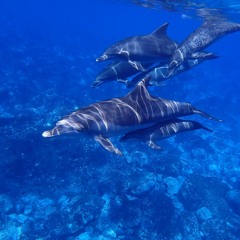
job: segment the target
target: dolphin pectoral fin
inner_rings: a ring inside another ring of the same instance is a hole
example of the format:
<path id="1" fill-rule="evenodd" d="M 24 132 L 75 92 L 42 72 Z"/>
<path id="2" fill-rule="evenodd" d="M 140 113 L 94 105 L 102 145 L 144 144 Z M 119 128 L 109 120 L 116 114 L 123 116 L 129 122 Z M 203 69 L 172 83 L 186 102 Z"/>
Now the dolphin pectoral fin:
<path id="1" fill-rule="evenodd" d="M 151 140 L 150 139 L 147 143 L 148 146 L 155 150 L 161 150 L 163 149 Z"/>
<path id="2" fill-rule="evenodd" d="M 112 152 L 118 155 L 123 155 L 122 152 L 115 147 L 114 146 L 111 141 L 107 138 L 104 137 L 100 135 L 96 136 L 93 138 L 102 146 L 107 150 L 110 152 Z"/>
<path id="3" fill-rule="evenodd" d="M 195 114 L 198 114 L 211 120 L 218 121 L 219 122 L 223 122 L 223 120 L 217 118 L 212 116 L 211 115 L 207 113 L 194 108 L 193 111 Z"/>
<path id="4" fill-rule="evenodd" d="M 128 60 L 129 64 L 130 64 L 136 69 L 139 71 L 147 71 L 142 65 L 140 62 L 136 61 L 134 61 Z"/>
<path id="5" fill-rule="evenodd" d="M 94 81 L 91 85 L 92 88 L 96 88 L 97 87 L 103 83 L 105 82 L 103 81 Z"/>
<path id="6" fill-rule="evenodd" d="M 117 82 L 123 83 L 123 84 L 127 85 L 129 81 L 130 80 L 118 79 L 117 78 Z"/>
<path id="7" fill-rule="evenodd" d="M 199 59 L 206 60 L 210 60 L 214 59 L 219 58 L 219 56 L 213 53 L 203 52 L 196 52 L 194 53 L 193 53 L 190 55 L 190 59 Z"/>

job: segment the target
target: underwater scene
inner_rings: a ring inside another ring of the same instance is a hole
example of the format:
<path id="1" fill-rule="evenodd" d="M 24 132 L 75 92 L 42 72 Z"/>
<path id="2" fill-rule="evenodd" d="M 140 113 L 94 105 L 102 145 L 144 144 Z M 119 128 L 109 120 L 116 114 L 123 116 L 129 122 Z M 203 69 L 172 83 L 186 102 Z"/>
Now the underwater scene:
<path id="1" fill-rule="evenodd" d="M 238 0 L 211 1 L 207 0 L 93 0 L 85 1 L 69 0 L 48 0 L 0 1 L 0 132 L 0 240 L 185 240 L 240 240 L 240 69 L 239 65 L 240 49 L 240 5 Z"/>

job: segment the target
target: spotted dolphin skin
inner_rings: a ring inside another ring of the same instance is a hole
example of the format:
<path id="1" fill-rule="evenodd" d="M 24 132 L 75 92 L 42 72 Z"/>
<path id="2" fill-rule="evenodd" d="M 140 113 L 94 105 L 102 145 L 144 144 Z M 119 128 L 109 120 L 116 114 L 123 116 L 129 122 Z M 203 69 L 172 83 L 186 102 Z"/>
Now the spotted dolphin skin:
<path id="1" fill-rule="evenodd" d="M 212 18 L 208 20 L 207 20 L 198 28 L 183 41 L 174 52 L 172 57 L 171 58 L 169 66 L 168 75 L 169 76 L 174 73 L 174 69 L 181 64 L 187 59 L 188 59 L 191 54 L 198 52 L 204 49 L 211 44 L 220 38 L 230 33 L 232 33 L 240 30 L 240 24 L 232 22 L 229 22 L 223 19 L 217 18 Z"/>
<path id="2" fill-rule="evenodd" d="M 129 93 L 125 96 L 120 98 L 115 98 L 108 100 L 98 102 L 74 112 L 60 120 L 53 129 L 43 132 L 42 137 L 51 137 L 67 133 L 75 133 L 86 132 L 90 135 L 106 149 L 119 155 L 122 154 L 112 143 L 108 138 L 112 136 L 126 133 L 158 122 L 165 121 L 172 118 L 194 114 L 199 114 L 209 119 L 214 120 L 221 121 L 197 109 L 188 103 L 168 100 L 150 95 L 147 89 L 149 78 L 145 78 Z"/>
<path id="3" fill-rule="evenodd" d="M 114 59 L 127 61 L 135 68 L 140 71 L 145 71 L 145 69 L 142 65 L 142 62 L 154 62 L 162 59 L 163 61 L 169 60 L 174 51 L 177 47 L 177 44 L 166 35 L 166 31 L 169 23 L 165 23 L 155 31 L 148 35 L 130 37 L 118 42 L 107 49 L 103 54 L 103 55 L 96 59 L 97 62 L 106 61 L 104 60 Z"/>
<path id="4" fill-rule="evenodd" d="M 201 124 L 195 121 L 176 119 L 173 119 L 162 122 L 161 122 L 149 127 L 134 131 L 128 133 L 119 140 L 122 141 L 126 141 L 130 139 L 136 139 L 144 142 L 150 147 L 156 150 L 160 150 L 162 148 L 156 144 L 156 141 L 162 140 L 162 139 L 170 137 L 182 132 L 185 132 L 199 129 L 203 129 L 208 131 L 212 131 Z"/>

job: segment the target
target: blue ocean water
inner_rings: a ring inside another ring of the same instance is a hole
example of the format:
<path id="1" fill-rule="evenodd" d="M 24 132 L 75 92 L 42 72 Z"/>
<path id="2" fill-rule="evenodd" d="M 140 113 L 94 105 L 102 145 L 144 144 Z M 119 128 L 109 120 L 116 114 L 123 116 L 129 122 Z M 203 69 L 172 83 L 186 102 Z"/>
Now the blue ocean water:
<path id="1" fill-rule="evenodd" d="M 202 20 L 199 9 L 216 8 L 211 14 L 221 13 L 232 21 L 239 22 L 239 4 L 235 1 L 221 1 L 221 6 L 205 1 L 188 2 L 184 1 L 117 1 L 112 0 L 70 1 L 44 1 L 14 0 L 0 2 L 0 27 L 0 127 L 1 133 L 0 144 L 0 239 L 82 239 L 104 240 L 111 239 L 210 240 L 214 239 L 240 240 L 240 183 L 239 179 L 240 167 L 240 109 L 239 105 L 240 75 L 239 62 L 240 48 L 239 41 L 240 33 L 236 32 L 223 37 L 206 49 L 220 57 L 204 63 L 171 79 L 164 86 L 148 88 L 152 95 L 180 101 L 188 102 L 210 114 L 223 120 L 223 122 L 211 121 L 200 116 L 191 116 L 186 119 L 195 119 L 214 131 L 208 132 L 201 130 L 181 134 L 161 141 L 162 151 L 155 151 L 144 144 L 138 142 L 120 143 L 117 137 L 112 138 L 112 142 L 123 152 L 124 156 L 117 156 L 108 152 L 89 137 L 81 134 L 47 139 L 42 137 L 42 132 L 54 126 L 57 121 L 67 114 L 97 101 L 123 96 L 131 90 L 116 82 L 110 82 L 95 88 L 90 88 L 98 73 L 107 64 L 95 62 L 107 47 L 126 37 L 151 33 L 165 22 L 169 22 L 168 35 L 176 41 L 181 42 L 200 25 Z"/>

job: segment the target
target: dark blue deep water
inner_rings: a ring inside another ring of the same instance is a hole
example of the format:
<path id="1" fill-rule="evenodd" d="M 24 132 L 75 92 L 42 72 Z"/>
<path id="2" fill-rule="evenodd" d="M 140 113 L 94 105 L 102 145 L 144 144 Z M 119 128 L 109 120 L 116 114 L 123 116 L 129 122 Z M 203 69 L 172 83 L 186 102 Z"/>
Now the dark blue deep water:
<path id="1" fill-rule="evenodd" d="M 105 150 L 92 137 L 83 134 L 65 135 L 54 138 L 43 138 L 41 133 L 55 125 L 58 120 L 74 111 L 97 101 L 125 95 L 131 90 L 118 82 L 110 82 L 95 88 L 90 88 L 97 75 L 106 64 L 95 61 L 109 45 L 130 36 L 149 34 L 164 23 L 169 21 L 168 35 L 180 43 L 201 24 L 202 20 L 198 13 L 200 8 L 218 8 L 209 14 L 221 14 L 230 21 L 239 22 L 239 5 L 237 1 L 222 1 L 219 6 L 207 1 L 196 1 L 196 4 L 183 1 L 142 1 L 93 0 L 89 1 L 65 0 L 34 1 L 26 0 L 1 1 L 0 2 L 0 126 L 0 240 L 33 240 L 37 239 L 96 240 L 120 239 L 133 240 L 240 240 L 240 106 L 240 70 L 239 66 L 240 46 L 240 32 L 229 34 L 210 45 L 207 50 L 216 54 L 220 58 L 205 62 L 196 67 L 169 80 L 165 86 L 149 87 L 149 91 L 153 95 L 179 101 L 189 102 L 198 108 L 224 121 L 222 122 L 211 121 L 198 115 L 187 117 L 198 121 L 214 131 L 210 132 L 199 130 L 180 134 L 159 142 L 163 150 L 157 151 L 140 142 L 118 142 L 119 136 L 110 139 L 123 152 L 124 156 L 118 156 Z"/>

